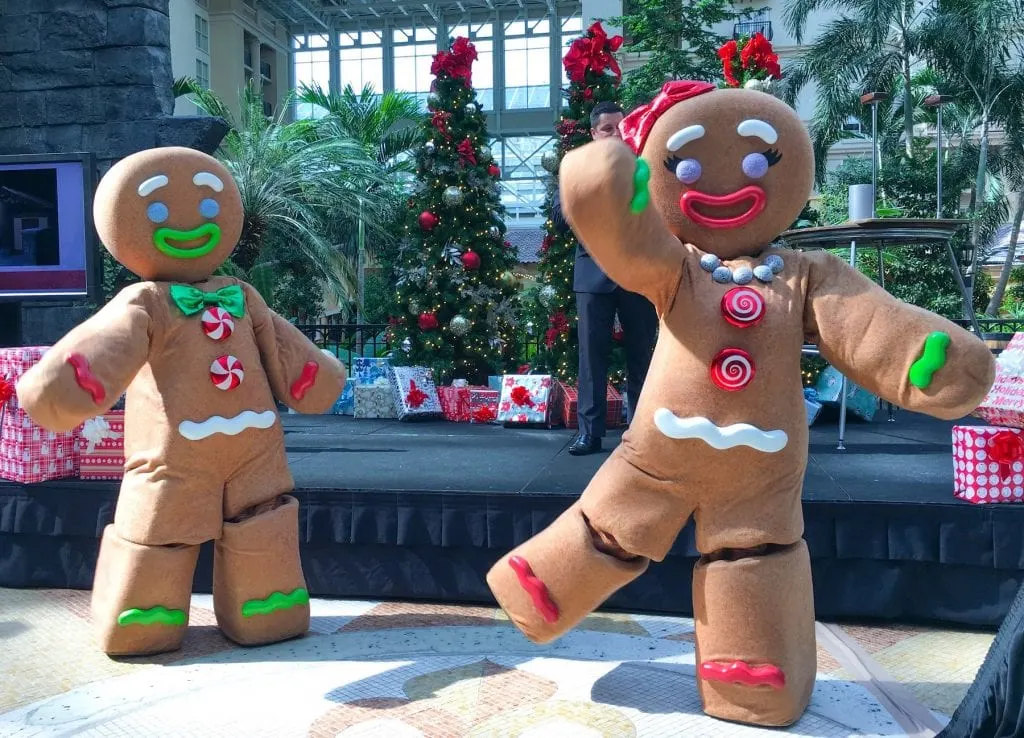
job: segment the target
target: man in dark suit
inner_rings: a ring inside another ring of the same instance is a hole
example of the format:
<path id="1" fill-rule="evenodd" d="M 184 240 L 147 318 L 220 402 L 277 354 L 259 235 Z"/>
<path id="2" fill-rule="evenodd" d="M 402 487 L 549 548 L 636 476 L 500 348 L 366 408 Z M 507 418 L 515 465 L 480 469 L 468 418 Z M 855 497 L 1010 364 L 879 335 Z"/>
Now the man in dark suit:
<path id="1" fill-rule="evenodd" d="M 579 350 L 578 396 L 579 433 L 569 450 L 570 455 L 580 456 L 600 452 L 606 428 L 608 369 L 612 347 L 614 319 L 617 312 L 623 329 L 627 360 L 628 421 L 632 420 L 633 412 L 649 367 L 658 325 L 656 313 L 651 303 L 641 295 L 624 290 L 608 278 L 580 244 L 576 252 L 574 271 L 574 289 L 577 299 Z M 591 114 L 591 134 L 594 139 L 620 137 L 618 126 L 623 117 L 622 109 L 611 101 L 596 104 Z M 555 192 L 552 207 L 552 218 L 557 229 L 563 231 L 570 230 L 561 208 L 559 193 Z"/>

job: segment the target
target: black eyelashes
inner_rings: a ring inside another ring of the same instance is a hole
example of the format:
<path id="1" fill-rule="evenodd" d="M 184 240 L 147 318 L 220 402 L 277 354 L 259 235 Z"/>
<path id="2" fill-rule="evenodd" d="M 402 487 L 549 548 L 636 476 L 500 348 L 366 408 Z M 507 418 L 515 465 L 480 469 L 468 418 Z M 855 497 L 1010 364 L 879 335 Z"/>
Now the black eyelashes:
<path id="1" fill-rule="evenodd" d="M 764 158 L 765 157 L 770 167 L 778 163 L 782 158 L 782 154 L 776 149 L 769 149 L 763 153 Z"/>
<path id="2" fill-rule="evenodd" d="M 664 165 L 667 170 L 675 175 L 676 170 L 678 166 L 682 160 L 675 156 L 668 156 L 664 161 Z"/>

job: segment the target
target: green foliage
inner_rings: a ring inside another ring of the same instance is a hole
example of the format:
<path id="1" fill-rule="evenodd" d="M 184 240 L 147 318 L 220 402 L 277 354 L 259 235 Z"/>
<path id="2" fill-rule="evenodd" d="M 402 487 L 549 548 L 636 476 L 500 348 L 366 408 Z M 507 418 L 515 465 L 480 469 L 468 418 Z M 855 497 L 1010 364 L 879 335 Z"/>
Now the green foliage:
<path id="1" fill-rule="evenodd" d="M 646 53 L 650 55 L 644 65 L 627 73 L 622 92 L 622 102 L 627 110 L 650 101 L 667 80 L 684 79 L 715 81 L 722 77 L 722 67 L 716 51 L 726 39 L 713 32 L 714 27 L 725 22 L 738 20 L 746 14 L 734 12 L 729 0 L 628 0 L 624 5 L 624 16 L 612 19 L 614 23 L 623 27 L 628 43 L 622 50 L 628 53 Z"/>
<path id="2" fill-rule="evenodd" d="M 419 127 L 420 146 L 415 155 L 416 179 L 397 255 L 396 312 L 391 321 L 391 338 L 396 348 L 396 362 L 429 367 L 439 382 L 457 378 L 486 383 L 487 375 L 503 372 L 515 354 L 514 322 L 516 314 L 515 253 L 503 241 L 504 225 L 498 187 L 499 172 L 487 147 L 486 116 L 482 113 L 473 88 L 458 74 L 477 54 L 463 39 L 455 40 L 452 52 L 441 52 L 435 59 L 435 68 L 440 68 L 428 104 L 431 113 Z M 461 259 L 471 251 L 479 258 L 479 269 L 467 268 Z M 420 225 L 420 213 L 432 213 L 438 221 L 431 229 Z M 452 328 L 454 320 L 470 323 L 464 336 Z"/>

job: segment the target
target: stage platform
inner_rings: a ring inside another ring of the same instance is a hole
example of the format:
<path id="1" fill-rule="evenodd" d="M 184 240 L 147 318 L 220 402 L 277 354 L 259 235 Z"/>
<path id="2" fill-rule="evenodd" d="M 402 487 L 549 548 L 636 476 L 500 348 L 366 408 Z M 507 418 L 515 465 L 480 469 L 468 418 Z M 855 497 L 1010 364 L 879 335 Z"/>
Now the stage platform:
<path id="1" fill-rule="evenodd" d="M 486 570 L 505 552 L 549 524 L 582 490 L 607 454 L 575 459 L 565 454 L 572 432 L 430 422 L 404 423 L 325 416 L 286 415 L 284 420 L 289 454 L 298 489 L 303 559 L 311 595 L 329 597 L 493 603 L 484 581 Z M 881 412 L 873 423 L 850 421 L 845 452 L 836 450 L 837 422 L 825 416 L 811 430 L 811 456 L 804 488 L 806 535 L 814 568 L 817 615 L 822 621 L 873 619 L 994 627 L 1000 623 L 1024 578 L 1024 504 L 970 505 L 952 497 L 951 424 L 900 411 L 890 424 Z M 101 528 L 112 519 L 117 483 L 64 481 L 33 485 L 0 482 L 0 587 L 90 588 Z M 691 570 L 697 556 L 690 527 L 681 534 L 668 558 L 609 600 L 609 609 L 691 615 Z M 211 548 L 206 546 L 194 582 L 198 593 L 211 591 Z"/>

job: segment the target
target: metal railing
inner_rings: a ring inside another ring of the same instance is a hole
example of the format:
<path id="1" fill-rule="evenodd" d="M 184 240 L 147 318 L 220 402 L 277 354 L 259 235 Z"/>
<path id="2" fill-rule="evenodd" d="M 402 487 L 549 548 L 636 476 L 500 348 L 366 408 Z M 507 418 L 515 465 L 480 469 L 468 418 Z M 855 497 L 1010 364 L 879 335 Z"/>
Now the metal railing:
<path id="1" fill-rule="evenodd" d="M 744 37 L 749 37 L 759 32 L 770 42 L 773 38 L 772 22 L 769 20 L 752 20 L 750 21 L 742 21 L 734 24 L 733 38 L 738 39 Z"/>

